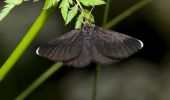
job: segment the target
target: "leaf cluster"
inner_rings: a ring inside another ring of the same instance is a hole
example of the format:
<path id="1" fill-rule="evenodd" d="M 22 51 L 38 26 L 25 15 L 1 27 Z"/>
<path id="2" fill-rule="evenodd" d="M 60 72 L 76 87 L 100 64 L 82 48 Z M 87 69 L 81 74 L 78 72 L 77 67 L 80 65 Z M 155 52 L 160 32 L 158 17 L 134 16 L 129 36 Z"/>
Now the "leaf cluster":
<path id="1" fill-rule="evenodd" d="M 78 14 L 78 9 L 80 12 L 80 14 L 78 15 L 76 23 L 75 28 L 79 28 L 81 27 L 84 20 L 84 18 L 85 18 L 91 22 L 92 23 L 94 22 L 94 18 L 90 11 L 87 9 L 82 8 L 82 4 L 83 5 L 86 7 L 100 5 L 105 4 L 105 1 L 101 0 L 74 0 L 76 1 L 72 0 L 62 0 L 59 7 L 61 10 L 62 15 L 66 25 L 71 22 L 74 17 Z"/>
<path id="2" fill-rule="evenodd" d="M 60 1 L 60 3 L 59 8 L 61 9 L 61 13 L 66 25 L 70 23 L 76 16 L 77 14 L 77 19 L 76 23 L 75 28 L 79 28 L 81 27 L 84 20 L 84 18 L 88 20 L 92 23 L 94 23 L 94 18 L 90 11 L 88 9 L 84 9 L 82 6 L 82 5 L 86 7 L 91 7 L 93 6 L 105 4 L 105 1 L 103 0 L 46 0 L 45 4 L 43 9 L 46 10 L 54 6 Z M 21 4 L 25 1 L 30 1 L 28 0 L 6 0 L 4 1 L 6 4 L 0 13 L 0 21 L 7 16 L 8 13 L 16 6 Z M 33 0 L 35 2 L 40 0 Z M 80 11 L 80 12 L 78 15 L 78 11 Z"/>

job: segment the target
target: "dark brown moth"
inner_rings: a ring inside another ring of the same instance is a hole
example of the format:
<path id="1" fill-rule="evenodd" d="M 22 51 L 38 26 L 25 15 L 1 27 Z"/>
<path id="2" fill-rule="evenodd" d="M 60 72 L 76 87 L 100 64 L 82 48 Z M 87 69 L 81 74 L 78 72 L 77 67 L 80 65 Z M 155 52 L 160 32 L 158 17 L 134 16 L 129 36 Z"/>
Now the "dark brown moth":
<path id="1" fill-rule="evenodd" d="M 101 27 L 93 26 L 87 22 L 88 23 L 85 23 L 83 27 L 79 29 L 75 29 L 57 38 L 38 48 L 36 52 L 39 55 L 45 58 L 55 61 L 63 62 L 65 65 L 77 67 L 84 67 L 88 65 L 92 62 L 95 62 L 104 64 L 108 64 L 113 63 L 126 58 L 133 54 L 139 50 L 143 47 L 143 43 L 139 40 L 127 35 L 121 33 L 115 32 L 111 30 L 105 29 Z"/>

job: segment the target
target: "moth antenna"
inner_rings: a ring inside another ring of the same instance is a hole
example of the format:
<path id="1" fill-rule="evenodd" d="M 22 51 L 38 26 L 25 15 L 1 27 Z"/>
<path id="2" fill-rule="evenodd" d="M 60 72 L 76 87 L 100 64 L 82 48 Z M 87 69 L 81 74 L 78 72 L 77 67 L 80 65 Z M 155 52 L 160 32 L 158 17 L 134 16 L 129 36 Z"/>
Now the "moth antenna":
<path id="1" fill-rule="evenodd" d="M 78 6 L 78 10 L 80 11 L 81 14 L 82 11 Z M 76 5 L 79 5 L 74 2 L 74 1 L 72 2 Z"/>
<path id="2" fill-rule="evenodd" d="M 85 15 L 83 9 L 78 1 L 76 0 L 77 2 L 77 4 L 73 1 L 74 4 L 77 5 L 78 5 L 78 9 L 80 12 L 81 13 L 82 13 L 84 17 Z M 83 24 L 86 23 L 82 20 L 81 20 Z M 79 7 L 80 7 L 80 8 L 79 9 Z"/>
<path id="3" fill-rule="evenodd" d="M 93 6 L 90 11 L 89 15 L 88 15 L 89 17 L 92 12 L 95 6 Z"/>
<path id="4" fill-rule="evenodd" d="M 74 4 L 79 6 L 78 8 L 81 14 L 82 13 L 83 14 L 83 17 L 85 15 L 83 9 L 80 3 L 78 0 L 76 0 L 77 4 L 73 1 Z M 79 8 L 79 7 L 81 7 Z"/>
<path id="5" fill-rule="evenodd" d="M 93 10 L 95 6 L 93 6 L 90 11 L 88 15 L 89 19 L 90 18 L 90 14 L 91 15 Z"/>

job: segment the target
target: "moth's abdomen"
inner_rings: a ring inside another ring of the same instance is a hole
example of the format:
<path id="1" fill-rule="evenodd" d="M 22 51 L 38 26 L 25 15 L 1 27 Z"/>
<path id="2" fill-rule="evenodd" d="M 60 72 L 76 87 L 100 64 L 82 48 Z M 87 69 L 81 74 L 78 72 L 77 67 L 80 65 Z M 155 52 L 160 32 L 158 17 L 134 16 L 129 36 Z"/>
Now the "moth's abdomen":
<path id="1" fill-rule="evenodd" d="M 90 64 L 92 60 L 90 49 L 88 46 L 89 45 L 85 42 L 86 41 L 82 39 L 82 47 L 80 53 L 75 59 L 69 61 L 63 62 L 67 65 L 69 66 L 80 67 L 78 68 L 82 67 L 81 68 L 86 66 Z"/>

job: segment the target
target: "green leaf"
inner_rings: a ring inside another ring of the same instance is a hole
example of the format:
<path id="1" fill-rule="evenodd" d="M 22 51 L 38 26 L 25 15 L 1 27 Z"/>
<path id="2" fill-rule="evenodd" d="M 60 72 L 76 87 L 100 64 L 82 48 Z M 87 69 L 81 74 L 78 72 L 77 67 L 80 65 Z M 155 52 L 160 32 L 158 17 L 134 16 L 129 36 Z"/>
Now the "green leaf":
<path id="1" fill-rule="evenodd" d="M 66 24 L 68 24 L 74 17 L 77 13 L 78 11 L 78 5 L 75 5 L 75 6 L 71 8 L 71 9 L 68 13 L 66 21 Z"/>
<path id="2" fill-rule="evenodd" d="M 83 18 L 83 14 L 81 13 L 78 17 L 76 23 L 75 28 L 80 28 L 82 25 Z"/>
<path id="3" fill-rule="evenodd" d="M 93 6 L 105 4 L 107 3 L 103 0 L 79 0 L 83 5 L 88 6 Z"/>
<path id="4" fill-rule="evenodd" d="M 22 3 L 22 2 L 26 0 L 7 0 L 3 2 L 13 5 L 11 4 L 15 5 L 18 5 Z"/>
<path id="5" fill-rule="evenodd" d="M 90 13 L 91 12 L 86 9 L 84 9 L 82 13 L 78 16 L 76 23 L 75 28 L 80 28 L 81 27 L 83 23 L 83 19 L 85 18 L 92 23 L 96 22 L 94 20 L 94 16 Z"/>
<path id="6" fill-rule="evenodd" d="M 45 4 L 43 9 L 48 9 L 53 6 L 59 1 L 57 0 L 46 0 Z M 35 1 L 36 0 L 34 0 L 34 1 Z"/>
<path id="7" fill-rule="evenodd" d="M 6 4 L 0 14 L 0 21 L 7 16 L 7 15 L 15 6 L 16 5 L 10 4 Z"/>
<path id="8" fill-rule="evenodd" d="M 7 3 L 4 7 L 0 13 L 0 21 L 7 16 L 10 11 L 17 5 L 21 4 L 23 1 L 24 0 L 7 0 L 3 2 Z"/>
<path id="9" fill-rule="evenodd" d="M 73 4 L 73 0 L 69 0 L 69 3 L 72 4 Z"/>
<path id="10" fill-rule="evenodd" d="M 72 0 L 62 0 L 61 4 L 60 4 L 59 8 L 61 8 L 61 12 L 64 19 L 65 22 L 67 17 L 69 6 L 70 8 L 70 4 L 72 4 Z"/>

